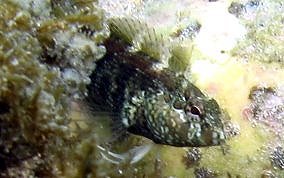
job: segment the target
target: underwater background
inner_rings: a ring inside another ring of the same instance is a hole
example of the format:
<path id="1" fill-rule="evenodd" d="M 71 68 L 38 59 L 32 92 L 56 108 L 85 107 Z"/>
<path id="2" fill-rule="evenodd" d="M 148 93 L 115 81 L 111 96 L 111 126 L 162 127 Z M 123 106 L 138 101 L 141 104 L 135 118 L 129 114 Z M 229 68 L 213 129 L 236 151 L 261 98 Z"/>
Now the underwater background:
<path id="1" fill-rule="evenodd" d="M 260 177 L 264 178 L 284 177 L 284 151 L 283 147 L 284 115 L 284 45 L 284 3 L 280 0 L 119 0 L 0 0 L 0 177 L 157 177 L 197 178 L 220 177 Z M 122 138 L 118 138 L 112 143 L 110 152 L 102 146 L 114 135 L 110 123 L 112 115 L 104 112 L 93 112 L 89 105 L 84 102 L 84 98 L 88 97 L 86 86 L 91 82 L 90 75 L 96 68 L 96 63 L 109 53 L 104 43 L 114 34 L 118 41 L 123 40 L 129 44 L 128 54 L 142 53 L 146 59 L 158 64 L 155 69 L 168 68 L 184 76 L 206 94 L 216 100 L 228 117 L 223 120 L 227 137 L 225 145 L 210 147 L 176 147 L 154 144 L 151 140 L 131 134 Z M 147 145 L 152 145 L 148 153 L 136 162 L 131 162 L 130 150 Z M 130 159 L 118 162 L 108 158 L 114 153 Z"/>

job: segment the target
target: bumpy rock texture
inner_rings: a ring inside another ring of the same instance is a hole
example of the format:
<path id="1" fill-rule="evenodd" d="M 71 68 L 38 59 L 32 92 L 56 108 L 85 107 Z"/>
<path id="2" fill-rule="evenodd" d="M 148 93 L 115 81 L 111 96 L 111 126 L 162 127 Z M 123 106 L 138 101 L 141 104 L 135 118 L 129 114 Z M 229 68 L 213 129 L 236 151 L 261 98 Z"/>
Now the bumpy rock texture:
<path id="1" fill-rule="evenodd" d="M 0 125 L 0 177 L 43 177 L 68 176 L 68 167 L 74 166 L 73 176 L 82 171 L 79 165 L 71 161 L 74 156 L 82 160 L 86 155 L 92 154 L 92 149 L 84 143 L 80 143 L 72 133 L 69 126 L 70 121 L 69 117 L 70 101 L 83 95 L 85 91 L 85 85 L 89 83 L 88 76 L 95 67 L 93 63 L 104 55 L 105 50 L 102 44 L 104 38 L 109 35 L 104 20 L 103 12 L 96 6 L 96 2 L 90 1 L 34 1 L 30 0 L 24 1 L 2 1 L 0 8 Z M 81 149 L 89 149 L 89 152 L 72 153 Z M 83 140 L 88 143 L 92 138 Z"/>
<path id="2" fill-rule="evenodd" d="M 230 13 L 234 14 L 241 19 L 246 26 L 248 30 L 247 37 L 237 46 L 233 52 L 233 55 L 237 55 L 247 60 L 252 60 L 259 61 L 265 63 L 270 63 L 284 65 L 283 52 L 283 17 L 284 7 L 283 2 L 279 1 L 255 0 L 250 0 L 245 3 L 238 3 L 238 1 L 232 3 L 228 10 Z"/>

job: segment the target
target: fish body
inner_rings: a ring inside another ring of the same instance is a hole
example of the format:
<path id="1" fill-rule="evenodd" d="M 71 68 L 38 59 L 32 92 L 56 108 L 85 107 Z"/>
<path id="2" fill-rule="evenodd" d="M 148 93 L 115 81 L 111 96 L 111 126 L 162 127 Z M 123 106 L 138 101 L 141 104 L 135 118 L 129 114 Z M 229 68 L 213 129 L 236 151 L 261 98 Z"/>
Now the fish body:
<path id="1" fill-rule="evenodd" d="M 180 147 L 197 147 L 219 145 L 225 141 L 223 125 L 221 118 L 221 109 L 215 100 L 206 96 L 200 90 L 181 75 L 177 75 L 173 72 L 169 70 L 164 70 L 158 71 L 152 68 L 153 60 L 148 60 L 149 56 L 139 52 L 128 52 L 128 45 L 118 38 L 112 37 L 104 43 L 108 51 L 104 58 L 98 61 L 96 65 L 96 69 L 91 76 L 91 84 L 87 87 L 88 91 L 88 103 L 92 106 L 94 103 L 113 113 L 118 113 L 118 117 L 114 123 L 120 122 L 127 131 L 133 134 L 140 135 L 150 139 L 158 144 L 170 145 Z"/>

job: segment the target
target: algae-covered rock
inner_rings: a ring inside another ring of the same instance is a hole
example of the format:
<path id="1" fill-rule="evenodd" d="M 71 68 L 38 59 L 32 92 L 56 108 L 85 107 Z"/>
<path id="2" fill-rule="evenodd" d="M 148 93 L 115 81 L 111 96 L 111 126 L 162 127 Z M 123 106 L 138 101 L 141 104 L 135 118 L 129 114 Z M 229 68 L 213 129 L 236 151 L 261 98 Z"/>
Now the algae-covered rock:
<path id="1" fill-rule="evenodd" d="M 102 42 L 108 35 L 108 31 L 105 25 L 103 13 L 100 9 L 96 7 L 96 2 L 89 1 L 87 5 L 81 3 L 81 9 L 76 8 L 76 15 L 67 13 L 60 17 L 54 16 L 58 2 L 42 1 L 19 1 L 7 0 L 1 2 L 0 9 L 0 94 L 0 126 L 1 132 L 0 143 L 1 177 L 49 177 L 66 176 L 64 170 L 69 166 L 68 161 L 75 150 L 80 150 L 88 139 L 80 143 L 73 134 L 69 126 L 70 101 L 75 97 L 83 96 L 85 90 L 85 86 L 89 81 L 88 76 L 95 67 L 94 62 L 103 56 L 105 52 Z M 82 148 L 82 152 L 77 154 L 76 162 L 82 156 L 91 154 L 91 151 L 87 151 Z M 84 170 L 80 167 L 75 167 L 74 172 Z M 90 16 L 82 9 L 88 9 Z M 65 162 L 63 166 L 56 163 Z M 95 174 L 95 171 L 87 170 L 88 171 Z M 69 2 L 73 5 L 75 1 Z"/>
<path id="2" fill-rule="evenodd" d="M 265 0 L 263 1 L 253 0 L 255 1 L 249 1 L 242 3 L 233 2 L 228 10 L 236 9 L 233 11 L 240 11 L 237 15 L 247 27 L 248 31 L 246 38 L 241 41 L 235 48 L 231 53 L 235 56 L 239 56 L 246 60 L 252 60 L 270 64 L 275 64 L 283 66 L 284 62 L 283 55 L 283 27 L 284 9 L 283 2 L 278 0 L 274 1 Z"/>

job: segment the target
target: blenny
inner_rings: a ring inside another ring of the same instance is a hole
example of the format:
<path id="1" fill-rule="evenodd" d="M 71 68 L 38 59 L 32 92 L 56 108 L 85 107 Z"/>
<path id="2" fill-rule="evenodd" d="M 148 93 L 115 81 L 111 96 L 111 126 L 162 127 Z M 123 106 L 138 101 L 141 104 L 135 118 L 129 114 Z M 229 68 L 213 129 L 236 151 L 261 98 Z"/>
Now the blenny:
<path id="1" fill-rule="evenodd" d="M 107 50 L 107 54 L 100 60 L 96 64 L 96 68 L 90 77 L 91 79 L 91 84 L 87 86 L 88 91 L 88 95 L 87 99 L 90 106 L 99 106 L 105 110 L 114 113 L 118 113 L 119 117 L 114 119 L 115 124 L 119 123 L 130 133 L 142 136 L 151 139 L 154 143 L 182 147 L 199 147 L 219 145 L 225 142 L 224 126 L 222 122 L 222 111 L 216 101 L 203 93 L 183 76 L 175 74 L 175 72 L 168 69 L 159 70 L 155 70 L 152 66 L 155 60 L 148 59 L 151 57 L 142 52 L 130 52 L 128 43 L 112 34 L 111 36 L 104 44 Z"/>

